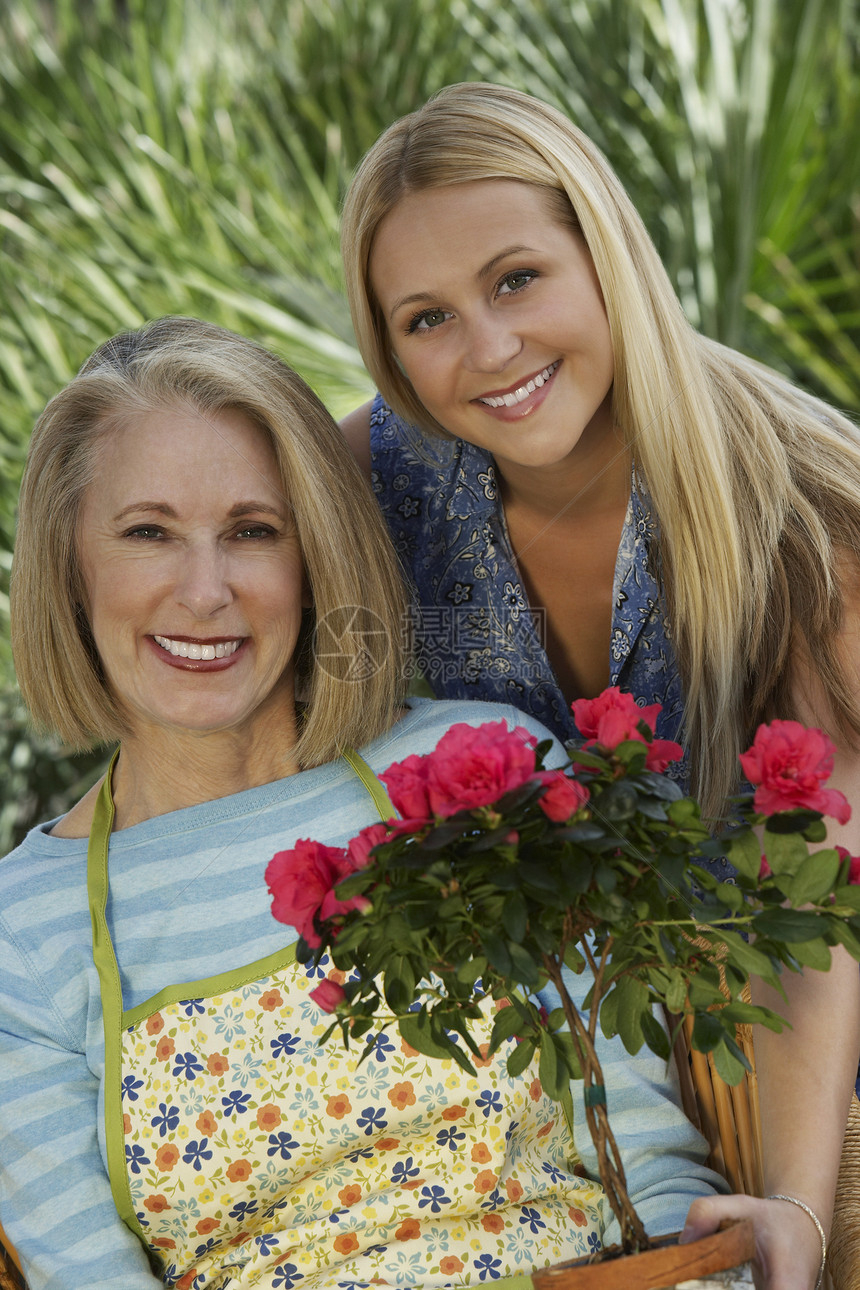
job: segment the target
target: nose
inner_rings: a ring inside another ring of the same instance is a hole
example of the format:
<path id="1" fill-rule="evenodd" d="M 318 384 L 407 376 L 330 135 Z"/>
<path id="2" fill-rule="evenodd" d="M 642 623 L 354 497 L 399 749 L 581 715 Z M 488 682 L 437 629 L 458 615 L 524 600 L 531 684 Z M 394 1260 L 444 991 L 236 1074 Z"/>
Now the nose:
<path id="1" fill-rule="evenodd" d="M 463 361 L 468 370 L 492 374 L 502 372 L 509 362 L 519 354 L 522 348 L 522 340 L 506 318 L 497 311 L 489 308 L 469 320 L 466 330 L 466 340 Z"/>
<path id="2" fill-rule="evenodd" d="M 176 602 L 188 609 L 198 619 L 208 619 L 231 603 L 233 595 L 228 575 L 228 557 L 217 544 L 201 543 L 186 547 L 182 556 L 182 563 L 174 592 Z"/>

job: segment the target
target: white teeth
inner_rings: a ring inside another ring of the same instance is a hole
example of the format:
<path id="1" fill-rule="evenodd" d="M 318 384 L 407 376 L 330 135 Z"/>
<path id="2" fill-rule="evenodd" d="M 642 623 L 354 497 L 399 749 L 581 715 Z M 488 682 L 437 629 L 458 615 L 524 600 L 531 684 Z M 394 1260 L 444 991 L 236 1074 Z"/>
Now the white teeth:
<path id="1" fill-rule="evenodd" d="M 212 644 L 196 643 L 159 636 L 153 637 L 159 645 L 175 657 L 180 657 L 207 661 L 231 656 L 238 649 L 242 642 L 240 639 Z"/>
<path id="2" fill-rule="evenodd" d="M 492 396 L 479 399 L 485 405 L 496 408 L 504 406 L 511 407 L 523 402 L 536 388 L 540 388 L 547 382 L 559 365 L 559 361 L 556 361 L 526 383 L 511 393 L 501 396 Z"/>

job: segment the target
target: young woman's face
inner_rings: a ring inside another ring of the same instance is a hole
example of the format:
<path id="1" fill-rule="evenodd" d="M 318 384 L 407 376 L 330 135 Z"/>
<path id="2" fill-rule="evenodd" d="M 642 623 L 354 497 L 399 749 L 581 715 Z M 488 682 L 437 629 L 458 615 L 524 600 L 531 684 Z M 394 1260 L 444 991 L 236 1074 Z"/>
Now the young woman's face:
<path id="1" fill-rule="evenodd" d="M 246 415 L 234 409 L 206 415 L 182 408 L 135 414 L 107 436 L 97 451 L 95 478 L 84 499 L 78 537 L 90 626 L 108 681 L 136 736 L 152 738 L 156 746 L 172 731 L 246 731 L 270 717 L 277 723 L 293 702 L 292 659 L 301 621 L 304 573 L 299 545 L 271 444 Z"/>
<path id="2" fill-rule="evenodd" d="M 610 442 L 613 357 L 607 317 L 591 257 L 581 236 L 557 219 L 540 187 L 509 180 L 485 180 L 407 193 L 381 223 L 373 245 L 370 264 L 372 286 L 386 319 L 391 345 L 421 403 L 452 434 L 491 451 L 500 464 L 550 468 L 593 448 L 600 435 Z"/>

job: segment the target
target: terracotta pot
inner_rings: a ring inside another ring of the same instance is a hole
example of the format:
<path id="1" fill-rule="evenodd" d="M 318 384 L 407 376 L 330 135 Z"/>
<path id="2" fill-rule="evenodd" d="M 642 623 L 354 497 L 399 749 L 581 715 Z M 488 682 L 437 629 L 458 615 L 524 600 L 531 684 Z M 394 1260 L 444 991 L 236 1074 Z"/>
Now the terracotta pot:
<path id="1" fill-rule="evenodd" d="M 674 1236 L 670 1243 L 642 1253 L 587 1263 L 579 1261 L 533 1272 L 532 1277 L 535 1290 L 663 1290 L 711 1273 L 738 1268 L 754 1257 L 755 1249 L 752 1223 L 748 1220 L 731 1224 L 720 1231 L 691 1244 L 678 1245 Z"/>

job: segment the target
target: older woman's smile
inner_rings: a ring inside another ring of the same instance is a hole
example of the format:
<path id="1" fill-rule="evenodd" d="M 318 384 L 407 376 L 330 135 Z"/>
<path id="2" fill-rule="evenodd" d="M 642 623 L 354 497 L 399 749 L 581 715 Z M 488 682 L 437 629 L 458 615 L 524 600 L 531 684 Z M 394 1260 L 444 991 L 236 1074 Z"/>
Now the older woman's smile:
<path id="1" fill-rule="evenodd" d="M 210 639 L 194 639 L 183 636 L 177 637 L 170 637 L 155 635 L 153 639 L 165 653 L 169 653 L 171 659 L 166 661 L 179 660 L 184 661 L 223 662 L 226 666 L 247 638 Z"/>

